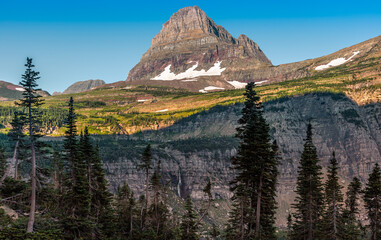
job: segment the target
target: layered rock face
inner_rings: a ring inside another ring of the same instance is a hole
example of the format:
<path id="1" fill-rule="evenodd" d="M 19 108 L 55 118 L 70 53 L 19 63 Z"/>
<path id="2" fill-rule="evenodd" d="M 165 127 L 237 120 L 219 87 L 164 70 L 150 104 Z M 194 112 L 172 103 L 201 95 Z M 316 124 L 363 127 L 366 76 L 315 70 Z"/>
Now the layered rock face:
<path id="1" fill-rule="evenodd" d="M 198 6 L 182 8 L 171 17 L 169 21 L 164 24 L 162 30 L 153 38 L 151 48 L 143 55 L 141 60 L 129 73 L 127 80 L 137 83 L 147 82 L 151 84 L 162 84 L 162 80 L 168 85 L 174 84 L 178 86 L 187 88 L 186 82 L 183 82 L 184 86 L 181 85 L 181 80 L 190 79 L 197 75 L 176 79 L 166 76 L 154 79 L 161 74 L 169 65 L 171 73 L 176 74 L 183 73 L 197 64 L 195 71 L 200 71 L 204 70 L 206 72 L 218 62 L 221 62 L 220 69 L 227 68 L 237 68 L 233 71 L 237 71 L 240 66 L 246 68 L 258 68 L 272 65 L 270 61 L 261 50 L 257 44 L 244 35 L 239 36 L 237 40 L 222 27 L 214 23 Z M 201 83 L 213 79 L 215 85 L 229 85 L 226 81 L 225 69 L 220 72 L 211 74 L 205 79 L 200 78 L 196 85 L 200 87 L 210 83 Z M 174 83 L 169 83 L 169 81 L 177 81 Z M 235 80 L 244 80 L 236 78 Z M 149 82 L 153 80 L 157 80 L 154 82 Z"/>
<path id="2" fill-rule="evenodd" d="M 196 6 L 181 9 L 171 17 L 169 21 L 164 24 L 162 30 L 153 38 L 151 47 L 142 57 L 140 62 L 128 73 L 127 82 L 132 85 L 159 85 L 185 89 L 198 92 L 218 91 L 243 87 L 248 82 L 255 82 L 259 84 L 265 84 L 312 76 L 324 70 L 349 62 L 359 60 L 363 57 L 370 57 L 380 47 L 381 37 L 377 37 L 364 42 L 341 50 L 332 54 L 314 59 L 298 62 L 273 66 L 270 61 L 255 42 L 242 34 L 236 39 L 222 27 L 216 24 L 200 8 Z M 210 87 L 208 91 L 204 89 Z"/>
<path id="3" fill-rule="evenodd" d="M 278 224 L 284 224 L 289 210 L 295 196 L 294 192 L 296 184 L 297 171 L 306 133 L 306 126 L 310 119 L 313 126 L 313 137 L 324 172 L 329 163 L 330 156 L 334 150 L 340 166 L 340 183 L 346 186 L 355 175 L 365 182 L 375 163 L 381 163 L 381 107 L 379 103 L 362 106 L 358 105 L 343 95 L 331 94 L 312 94 L 304 96 L 270 102 L 265 104 L 265 116 L 270 125 L 273 138 L 277 140 L 281 153 L 282 161 L 279 167 L 278 201 L 279 205 Z M 231 169 L 231 162 L 230 158 L 236 154 L 238 141 L 233 137 L 242 106 L 238 104 L 234 106 L 220 106 L 203 113 L 194 115 L 180 121 L 168 128 L 152 132 L 148 132 L 134 136 L 124 143 L 120 142 L 118 156 L 110 156 L 107 149 L 103 149 L 106 168 L 111 185 L 115 187 L 125 181 L 138 193 L 144 192 L 144 173 L 136 169 L 144 145 L 151 142 L 155 162 L 161 161 L 165 182 L 169 181 L 172 190 L 182 197 L 189 195 L 194 199 L 202 199 L 204 195 L 202 190 L 209 178 L 213 185 L 213 195 L 218 199 L 228 199 L 231 195 L 229 188 L 229 182 L 235 174 Z"/>
<path id="4" fill-rule="evenodd" d="M 80 81 L 73 84 L 66 89 L 62 94 L 67 94 L 78 93 L 86 91 L 102 85 L 106 83 L 102 80 L 88 80 L 86 81 Z M 59 94 L 54 94 L 57 95 Z"/>
<path id="5" fill-rule="evenodd" d="M 165 52 L 170 55 L 174 53 L 185 53 L 190 50 L 193 50 L 192 54 L 195 58 L 199 54 L 206 55 L 210 49 L 208 56 L 204 56 L 200 59 L 187 59 L 190 60 L 200 60 L 205 63 L 214 63 L 214 60 L 222 60 L 234 57 L 240 58 L 253 59 L 270 65 L 271 63 L 260 49 L 258 45 L 244 35 L 242 35 L 237 39 L 231 36 L 223 27 L 216 24 L 198 7 L 187 7 L 180 10 L 171 17 L 169 21 L 165 23 L 160 33 L 153 38 L 151 48 L 143 55 L 142 60 L 153 57 L 161 57 Z"/>

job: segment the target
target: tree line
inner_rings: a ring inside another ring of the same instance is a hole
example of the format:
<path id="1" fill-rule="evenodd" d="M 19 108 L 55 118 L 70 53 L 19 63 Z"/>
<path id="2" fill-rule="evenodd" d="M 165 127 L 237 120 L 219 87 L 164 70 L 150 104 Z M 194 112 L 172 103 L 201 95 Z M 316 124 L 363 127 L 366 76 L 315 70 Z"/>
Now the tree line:
<path id="1" fill-rule="evenodd" d="M 299 240 L 318 240 L 381 239 L 381 171 L 379 165 L 376 163 L 363 190 L 360 181 L 356 176 L 349 185 L 345 200 L 342 192 L 343 186 L 340 185 L 338 173 L 339 165 L 334 151 L 331 158 L 325 182 L 323 182 L 322 170 L 315 146 L 312 141 L 313 131 L 311 123 L 308 123 L 305 142 L 298 169 L 298 174 L 295 191 L 297 195 L 287 220 L 287 230 L 284 239 Z M 277 169 L 280 159 L 276 142 L 271 142 L 268 125 L 263 117 L 262 108 L 259 98 L 254 90 L 254 83 L 249 83 L 246 87 L 245 95 L 246 99 L 237 130 L 237 136 L 240 140 L 238 153 L 232 160 L 233 168 L 238 172 L 231 184 L 234 195 L 232 199 L 233 207 L 227 228 L 226 239 L 278 239 L 277 230 L 275 226 L 276 198 Z M 366 226 L 359 218 L 361 197 L 368 217 Z"/>
<path id="2" fill-rule="evenodd" d="M 205 208 L 200 209 L 200 214 L 197 214 L 189 197 L 184 201 L 181 213 L 174 213 L 169 208 L 168 200 L 170 193 L 162 178 L 160 161 L 155 167 L 152 161 L 151 145 L 147 146 L 141 157 L 141 163 L 137 167 L 143 171 L 146 177 L 145 193 L 137 199 L 127 183 L 118 187 L 116 194 L 109 192 L 108 185 L 99 152 L 99 147 L 93 143 L 87 128 L 79 134 L 76 125 L 77 116 L 75 112 L 73 98 L 69 99 L 67 115 L 64 125 L 66 129 L 62 149 L 56 145 L 48 145 L 38 139 L 41 135 L 41 106 L 44 102 L 37 93 L 37 82 L 39 73 L 33 70 L 32 59 L 28 58 L 25 73 L 20 84 L 25 90 L 22 99 L 15 103 L 27 111 L 15 112 L 11 124 L 9 135 L 14 147 L 13 155 L 8 165 L 4 148 L 0 148 L 0 201 L 7 207 L 0 211 L 0 239 L 197 239 L 199 226 L 210 206 L 212 199 L 210 181 L 205 187 L 204 191 L 207 199 Z M 24 178 L 18 169 L 21 165 L 27 165 L 30 171 L 29 178 Z M 4 211 L 14 210 L 19 214 L 20 218 L 16 220 Z M 42 167 L 39 163 L 48 162 L 47 167 Z M 15 172 L 11 175 L 12 168 Z"/>
<path id="3" fill-rule="evenodd" d="M 222 231 L 210 220 L 209 211 L 213 202 L 212 183 L 208 181 L 203 190 L 205 196 L 201 207 L 196 209 L 189 195 L 176 210 L 173 205 L 175 197 L 162 176 L 161 162 L 153 163 L 150 144 L 142 152 L 140 163 L 136 167 L 144 174 L 144 193 L 137 198 L 127 183 L 119 186 L 115 194 L 110 193 L 98 146 L 94 144 L 86 126 L 83 132 L 77 132 L 74 99 L 70 98 L 64 124 L 65 134 L 62 147 L 45 143 L 39 140 L 41 136 L 41 106 L 44 100 L 37 94 L 39 73 L 34 70 L 32 59 L 28 58 L 25 73 L 20 84 L 24 88 L 23 97 L 16 103 L 26 111 L 14 113 L 9 134 L 14 149 L 9 165 L 4 149 L 0 147 L 0 200 L 4 207 L 0 211 L 0 239 L 190 239 L 242 239 L 268 240 L 280 238 L 278 229 L 275 225 L 275 214 L 277 210 L 276 191 L 278 175 L 278 166 L 281 160 L 277 142 L 271 139 L 270 128 L 263 115 L 263 109 L 253 83 L 248 83 L 244 94 L 246 98 L 236 135 L 240 142 L 237 153 L 232 159 L 232 169 L 236 173 L 230 184 L 233 195 L 229 219 Z M 323 182 L 322 169 L 313 140 L 313 129 L 310 122 L 307 127 L 306 136 L 298 170 L 296 189 L 297 196 L 287 219 L 287 228 L 282 238 L 295 240 L 334 239 L 381 239 L 381 168 L 376 164 L 364 188 L 357 177 L 349 184 L 345 198 L 338 177 L 339 164 L 333 151 L 325 182 Z M 359 219 L 361 198 L 369 219 L 366 224 Z M 23 177 L 19 170 L 19 166 L 23 166 L 30 171 L 29 177 Z M 19 219 L 12 218 L 12 211 L 17 211 Z M 206 233 L 201 227 L 206 224 L 210 227 Z M 11 167 L 15 170 L 11 176 Z"/>

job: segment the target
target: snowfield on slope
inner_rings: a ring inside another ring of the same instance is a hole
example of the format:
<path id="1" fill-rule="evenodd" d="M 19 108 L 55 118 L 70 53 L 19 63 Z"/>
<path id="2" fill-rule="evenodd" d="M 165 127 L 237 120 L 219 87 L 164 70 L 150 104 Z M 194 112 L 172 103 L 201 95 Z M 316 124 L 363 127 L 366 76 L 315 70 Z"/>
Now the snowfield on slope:
<path id="1" fill-rule="evenodd" d="M 236 81 L 226 81 L 230 84 L 236 88 L 234 89 L 241 89 L 246 87 L 247 83 Z M 262 80 L 264 81 L 255 82 L 255 85 L 259 85 L 268 81 L 269 80 Z"/>
<path id="2" fill-rule="evenodd" d="M 235 87 L 235 89 L 239 89 L 246 88 L 244 87 L 248 84 L 247 83 L 236 81 L 227 81 L 228 83 Z"/>
<path id="3" fill-rule="evenodd" d="M 150 79 L 153 80 L 157 80 L 168 81 L 186 79 L 193 79 L 202 76 L 218 76 L 222 74 L 222 72 L 227 68 L 221 68 L 220 64 L 221 65 L 222 61 L 219 61 L 213 64 L 215 65 L 213 66 L 208 70 L 206 72 L 204 69 L 200 70 L 195 70 L 198 66 L 198 62 L 190 68 L 188 69 L 184 72 L 177 74 L 174 73 L 170 71 L 171 65 L 168 65 L 162 73 L 157 76 L 153 78 Z"/>
<path id="4" fill-rule="evenodd" d="M 361 52 L 359 51 L 355 51 L 352 56 L 347 59 L 343 58 L 343 57 L 332 60 L 332 61 L 325 65 L 321 65 L 316 67 L 315 70 L 319 71 L 322 70 L 341 65 L 349 61 L 358 54 Z"/>
<path id="5" fill-rule="evenodd" d="M 209 87 L 205 87 L 204 89 L 199 90 L 199 92 L 203 93 L 207 93 L 208 91 L 217 90 L 223 90 L 226 88 L 222 88 L 213 86 L 207 86 Z"/>

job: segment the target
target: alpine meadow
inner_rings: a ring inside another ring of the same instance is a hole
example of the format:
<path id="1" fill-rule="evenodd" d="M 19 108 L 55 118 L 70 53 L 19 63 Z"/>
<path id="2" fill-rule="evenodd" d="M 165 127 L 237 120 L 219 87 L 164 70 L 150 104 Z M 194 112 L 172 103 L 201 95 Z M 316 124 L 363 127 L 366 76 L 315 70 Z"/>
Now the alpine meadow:
<path id="1" fill-rule="evenodd" d="M 381 36 L 374 36 L 352 46 L 342 45 L 342 49 L 319 57 L 297 62 L 274 64 L 268 56 L 278 56 L 261 39 L 266 34 L 279 37 L 275 23 L 294 24 L 289 28 L 336 19 L 337 36 L 350 28 L 339 28 L 341 19 L 354 22 L 365 10 L 378 21 L 370 8 L 358 8 L 348 2 L 346 16 L 340 16 L 341 5 L 332 4 L 331 8 L 336 15 L 325 18 L 328 13 L 303 10 L 308 16 L 299 17 L 292 9 L 293 3 L 276 13 L 279 6 L 266 3 L 246 3 L 246 9 L 238 8 L 224 1 L 199 4 L 235 32 L 255 28 L 259 22 L 273 27 L 259 33 L 255 42 L 250 38 L 253 34 L 234 36 L 215 22 L 198 6 L 183 7 L 169 17 L 164 13 L 184 3 L 176 2 L 170 7 L 153 3 L 145 13 L 140 11 L 145 3 L 75 3 L 70 1 L 61 5 L 36 3 L 17 6 L 12 3 L 3 3 L 10 12 L 0 18 L 0 24 L 8 35 L 0 43 L 0 50 L 6 61 L 0 61 L 0 77 L 9 77 L 0 82 L 0 239 L 17 240 L 32 239 L 135 240 L 190 240 L 203 239 L 228 240 L 380 240 L 381 234 Z M 135 42 L 127 47 L 131 53 L 123 54 L 116 29 L 129 28 L 136 32 L 125 41 Z M 120 63 L 118 51 L 126 62 L 131 61 L 138 48 L 146 51 L 130 70 Z M 125 76 L 121 81 L 100 80 L 118 68 Z M 373 25 L 352 25 L 351 30 L 365 33 L 372 30 Z M 317 48 L 317 40 L 303 41 L 303 45 Z M 152 42 L 147 51 L 147 38 L 141 38 L 148 32 Z M 286 31 L 281 33 L 296 38 L 302 35 Z M 36 16 L 27 15 L 20 17 L 24 10 L 30 13 L 36 10 Z M 23 65 L 14 60 L 17 54 L 22 55 Z M 25 48 L 17 44 L 16 38 L 25 40 Z M 266 13 L 259 11 L 260 7 L 275 9 Z M 154 36 L 159 19 L 162 29 Z M 333 38 L 328 44 L 343 44 Z M 90 67 L 95 61 L 103 65 Z M 68 86 L 66 90 L 60 88 L 62 83 Z M 108 30 L 102 33 L 98 32 L 106 26 Z M 77 32 L 77 26 L 87 27 Z M 99 38 L 91 38 L 96 31 Z M 16 33 L 20 27 L 25 33 Z M 306 29 L 305 35 L 314 31 Z M 83 76 L 92 76 L 78 81 Z"/>

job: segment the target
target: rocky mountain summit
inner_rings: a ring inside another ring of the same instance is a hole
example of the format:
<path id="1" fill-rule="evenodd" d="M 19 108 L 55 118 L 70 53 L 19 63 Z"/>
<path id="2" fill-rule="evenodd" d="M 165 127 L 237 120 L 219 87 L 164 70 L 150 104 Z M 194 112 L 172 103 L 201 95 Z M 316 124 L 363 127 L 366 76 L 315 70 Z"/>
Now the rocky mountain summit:
<path id="1" fill-rule="evenodd" d="M 165 83 L 169 85 L 181 84 L 177 86 L 195 90 L 197 90 L 197 86 L 201 85 L 206 87 L 210 78 L 216 87 L 225 87 L 229 85 L 224 79 L 229 76 L 228 72 L 235 68 L 233 72 L 240 71 L 242 67 L 258 68 L 272 65 L 270 61 L 255 42 L 254 42 L 245 35 L 241 35 L 236 39 L 221 26 L 218 25 L 202 11 L 198 6 L 182 8 L 171 17 L 169 21 L 164 24 L 162 30 L 153 38 L 151 47 L 142 57 L 141 61 L 130 71 L 127 81 L 131 81 L 137 84 L 144 82 L 158 85 Z M 244 80 L 243 77 L 234 80 Z M 200 80 L 201 84 L 197 83 Z"/>
<path id="2" fill-rule="evenodd" d="M 84 92 L 85 91 L 90 90 L 101 85 L 105 84 L 106 83 L 102 80 L 98 80 L 98 79 L 96 80 L 92 80 L 82 81 L 76 82 L 67 88 L 62 94 L 68 94 Z M 55 95 L 57 95 L 56 93 Z"/>
<path id="3" fill-rule="evenodd" d="M 330 55 L 298 62 L 274 66 L 255 42 L 244 35 L 235 38 L 221 26 L 217 25 L 198 6 L 182 8 L 173 15 L 163 26 L 162 30 L 153 38 L 151 47 L 142 57 L 140 62 L 129 72 L 127 82 L 132 85 L 145 85 L 166 86 L 185 89 L 196 92 L 203 92 L 218 91 L 239 88 L 243 88 L 247 82 L 255 82 L 259 84 L 265 84 L 312 76 L 322 71 L 327 71 L 332 68 L 367 57 L 379 49 L 381 38 L 377 37 L 356 45 L 341 50 Z"/>

